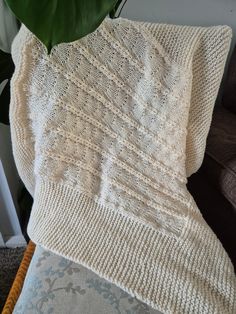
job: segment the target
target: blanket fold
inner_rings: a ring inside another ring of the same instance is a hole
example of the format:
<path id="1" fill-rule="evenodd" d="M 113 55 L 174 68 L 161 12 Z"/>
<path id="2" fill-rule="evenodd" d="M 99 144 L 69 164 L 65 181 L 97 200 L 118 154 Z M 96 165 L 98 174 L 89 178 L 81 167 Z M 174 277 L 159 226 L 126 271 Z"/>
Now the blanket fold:
<path id="1" fill-rule="evenodd" d="M 226 26 L 206 28 L 143 23 L 120 18 L 113 20 L 106 18 L 95 32 L 78 41 L 53 47 L 50 56 L 38 39 L 23 25 L 11 48 L 16 68 L 11 84 L 12 96 L 10 110 L 11 131 L 14 156 L 19 173 L 27 188 L 35 198 L 28 228 L 29 235 L 34 242 L 52 251 L 87 267 L 163 313 L 233 313 L 235 309 L 235 279 L 233 267 L 221 244 L 206 223 L 186 187 L 187 177 L 200 166 L 212 111 L 222 75 L 231 37 L 231 29 Z M 211 74 L 209 80 L 209 69 L 214 70 Z M 211 47 L 206 39 L 210 37 Z M 202 74 L 201 83 L 198 72 Z"/>

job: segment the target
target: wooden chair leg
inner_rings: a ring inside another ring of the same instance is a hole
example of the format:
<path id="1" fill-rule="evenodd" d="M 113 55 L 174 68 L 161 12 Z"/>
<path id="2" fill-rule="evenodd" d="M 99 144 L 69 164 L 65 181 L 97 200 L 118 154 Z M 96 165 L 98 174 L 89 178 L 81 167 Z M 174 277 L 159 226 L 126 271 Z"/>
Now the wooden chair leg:
<path id="1" fill-rule="evenodd" d="M 6 301 L 3 309 L 2 314 L 11 314 L 13 311 L 22 289 L 26 274 L 33 255 L 34 253 L 35 248 L 35 244 L 31 241 L 30 241 L 26 248 L 24 255 L 11 288 Z"/>

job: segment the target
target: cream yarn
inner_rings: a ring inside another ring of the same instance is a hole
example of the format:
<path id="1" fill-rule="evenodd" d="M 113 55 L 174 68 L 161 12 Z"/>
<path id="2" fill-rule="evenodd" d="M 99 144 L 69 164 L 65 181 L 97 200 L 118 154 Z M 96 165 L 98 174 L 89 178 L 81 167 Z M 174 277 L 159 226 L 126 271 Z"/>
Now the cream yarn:
<path id="1" fill-rule="evenodd" d="M 28 228 L 29 235 L 34 242 L 87 267 L 163 313 L 233 313 L 235 309 L 235 278 L 232 265 L 222 246 L 203 219 L 194 201 L 186 188 L 186 175 L 196 170 L 199 165 L 210 120 L 210 114 L 220 81 L 231 38 L 231 30 L 228 26 L 206 28 L 173 26 L 135 22 L 120 18 L 116 20 L 106 19 L 96 31 L 81 40 L 56 46 L 49 57 L 41 43 L 23 26 L 13 43 L 12 52 L 16 68 L 11 87 L 12 95 L 10 118 L 14 157 L 21 177 L 34 198 L 34 204 Z M 219 57 L 214 44 L 206 56 L 217 56 L 216 67 L 207 65 L 202 61 L 207 53 L 200 48 L 206 38 L 222 43 Z M 212 70 L 213 87 L 209 88 L 208 99 L 205 91 L 197 98 L 198 85 L 210 86 L 209 76 L 204 74 L 200 83 L 197 70 L 201 62 L 202 73 Z M 204 110 L 197 105 L 207 98 Z M 198 111 L 204 111 L 204 119 L 198 118 Z M 200 124 L 204 130 L 197 130 Z M 192 113 L 197 120 L 190 118 Z"/>

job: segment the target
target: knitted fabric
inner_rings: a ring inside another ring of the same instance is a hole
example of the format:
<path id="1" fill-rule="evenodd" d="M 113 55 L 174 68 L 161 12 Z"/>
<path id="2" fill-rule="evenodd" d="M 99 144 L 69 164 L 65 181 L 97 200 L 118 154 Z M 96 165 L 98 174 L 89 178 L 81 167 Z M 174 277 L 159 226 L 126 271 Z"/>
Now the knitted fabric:
<path id="1" fill-rule="evenodd" d="M 200 38 L 198 38 L 198 43 L 192 59 L 192 81 L 191 104 L 189 112 L 189 119 L 187 128 L 186 153 L 186 171 L 188 177 L 199 169 L 202 163 L 205 151 L 206 141 L 210 126 L 213 109 L 217 95 L 224 68 L 226 56 L 229 46 L 229 42 L 230 30 L 223 27 L 210 27 L 204 30 L 196 27 L 195 33 L 201 32 Z M 189 26 L 179 26 L 173 25 L 145 23 L 145 26 L 150 30 L 153 35 L 165 48 L 169 55 L 177 62 L 183 64 L 185 63 L 185 59 L 184 49 L 188 49 L 185 42 L 194 40 L 194 32 L 193 27 L 191 36 Z"/>
<path id="2" fill-rule="evenodd" d="M 196 69 L 193 65 L 195 54 L 203 56 L 199 51 L 203 38 L 211 37 L 211 42 L 222 40 L 216 71 L 212 72 L 213 86 L 208 97 L 215 97 L 220 80 L 231 37 L 231 31 L 227 26 L 207 28 L 171 26 L 134 22 L 119 18 L 115 20 L 106 19 L 95 32 L 78 41 L 59 45 L 48 55 L 43 45 L 23 26 L 13 43 L 12 53 L 16 68 L 11 84 L 12 99 L 10 109 L 11 130 L 14 156 L 21 178 L 35 199 L 27 232 L 33 241 L 56 253 L 82 264 L 163 313 L 233 313 L 235 309 L 235 278 L 232 264 L 219 241 L 204 221 L 192 197 L 186 188 L 186 143 L 189 129 L 193 133 L 197 131 L 190 127 L 189 111 L 197 112 L 196 86 L 192 88 Z M 219 48 L 207 46 L 213 56 Z M 207 125 L 210 119 L 209 109 L 205 109 Z M 203 85 L 211 84 L 206 80 Z"/>

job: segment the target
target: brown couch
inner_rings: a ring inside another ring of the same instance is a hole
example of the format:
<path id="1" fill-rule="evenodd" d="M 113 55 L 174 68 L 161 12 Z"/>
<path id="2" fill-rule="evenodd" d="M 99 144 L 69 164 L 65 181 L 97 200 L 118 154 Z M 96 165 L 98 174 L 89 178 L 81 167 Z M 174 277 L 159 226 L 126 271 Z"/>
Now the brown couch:
<path id="1" fill-rule="evenodd" d="M 203 216 L 222 243 L 225 249 L 228 253 L 236 270 L 236 46 L 231 58 L 225 82 L 222 100 L 220 105 L 215 108 L 213 116 L 212 123 L 208 137 L 205 157 L 202 165 L 198 172 L 189 178 L 188 187 L 202 213 Z"/>

